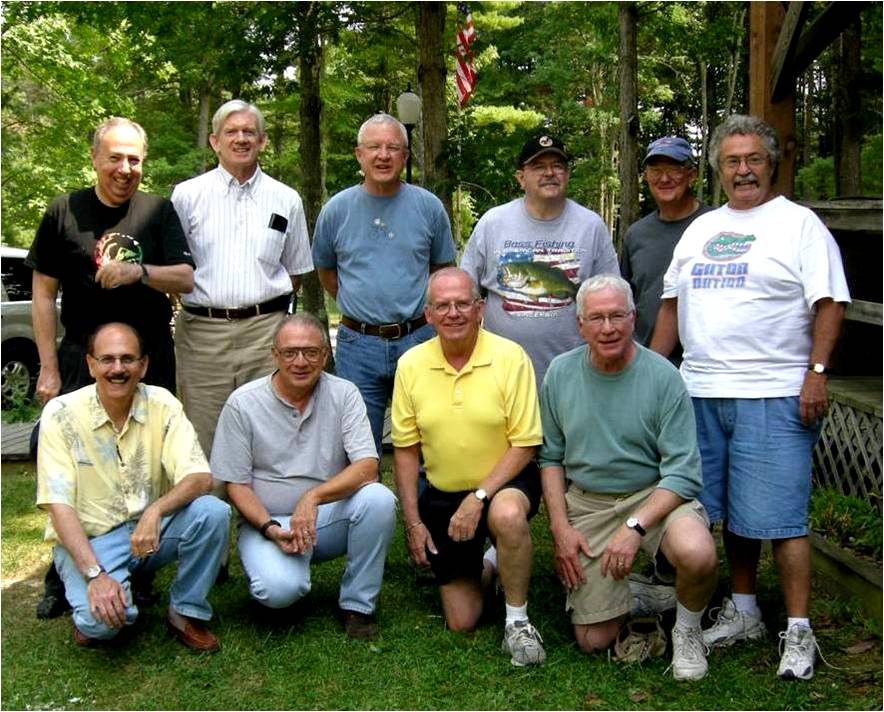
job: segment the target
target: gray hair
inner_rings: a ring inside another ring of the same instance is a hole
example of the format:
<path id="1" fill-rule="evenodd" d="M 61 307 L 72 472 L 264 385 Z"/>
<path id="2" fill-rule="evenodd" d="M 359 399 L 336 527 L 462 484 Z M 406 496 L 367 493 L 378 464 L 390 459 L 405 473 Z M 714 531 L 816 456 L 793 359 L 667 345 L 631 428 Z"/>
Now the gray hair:
<path id="1" fill-rule="evenodd" d="M 307 312 L 300 312 L 285 316 L 273 333 L 272 342 L 275 347 L 277 344 L 277 337 L 282 330 L 289 325 L 311 327 L 317 331 L 321 338 L 323 348 L 328 349 L 330 346 L 329 336 L 325 326 L 314 314 Z"/>
<path id="2" fill-rule="evenodd" d="M 465 277 L 469 280 L 472 298 L 476 300 L 481 300 L 481 294 L 478 286 L 469 273 L 458 267 L 450 266 L 439 269 L 429 276 L 425 297 L 425 303 L 430 304 L 430 294 L 432 286 L 435 280 L 443 276 L 452 276 L 459 275 Z"/>
<path id="3" fill-rule="evenodd" d="M 99 124 L 93 133 L 92 146 L 92 150 L 97 153 L 102 139 L 108 131 L 119 126 L 126 126 L 135 130 L 143 144 L 142 158 L 147 155 L 148 142 L 146 133 L 142 127 L 137 123 L 129 119 L 121 117 L 111 117 Z"/>
<path id="4" fill-rule="evenodd" d="M 395 125 L 399 130 L 401 134 L 404 146 L 408 147 L 408 134 L 404 125 L 393 116 L 384 112 L 380 112 L 368 118 L 360 127 L 357 134 L 357 145 L 362 145 L 365 132 L 369 126 L 378 125 Z"/>
<path id="5" fill-rule="evenodd" d="M 613 289 L 622 293 L 626 300 L 627 310 L 631 312 L 635 312 L 635 305 L 630 284 L 620 276 L 615 274 L 597 274 L 585 280 L 581 285 L 576 296 L 576 306 L 577 316 L 582 319 L 585 314 L 585 299 L 589 294 L 609 289 Z"/>
<path id="6" fill-rule="evenodd" d="M 265 124 L 263 115 L 257 107 L 247 102 L 237 99 L 226 102 L 217 109 L 212 119 L 212 133 L 218 136 L 225 122 L 231 114 L 242 112 L 246 112 L 251 114 L 255 117 L 258 134 L 262 137 L 265 135 Z"/>
<path id="7" fill-rule="evenodd" d="M 724 139 L 733 135 L 759 135 L 772 167 L 775 171 L 782 156 L 777 132 L 771 125 L 754 116 L 738 114 L 732 114 L 715 129 L 711 137 L 708 152 L 708 159 L 713 170 L 719 171 L 720 146 Z"/>

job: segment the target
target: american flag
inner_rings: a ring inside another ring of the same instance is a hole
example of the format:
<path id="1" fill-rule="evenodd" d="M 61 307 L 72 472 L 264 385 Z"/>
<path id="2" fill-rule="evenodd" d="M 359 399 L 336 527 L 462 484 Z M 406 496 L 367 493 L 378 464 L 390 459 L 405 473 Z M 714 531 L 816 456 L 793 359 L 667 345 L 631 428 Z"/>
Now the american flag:
<path id="1" fill-rule="evenodd" d="M 469 48 L 476 37 L 476 33 L 471 14 L 465 3 L 458 3 L 457 7 L 458 17 L 455 38 L 456 45 L 455 56 L 456 64 L 455 81 L 459 106 L 464 108 L 474 90 L 477 78 L 473 55 Z"/>

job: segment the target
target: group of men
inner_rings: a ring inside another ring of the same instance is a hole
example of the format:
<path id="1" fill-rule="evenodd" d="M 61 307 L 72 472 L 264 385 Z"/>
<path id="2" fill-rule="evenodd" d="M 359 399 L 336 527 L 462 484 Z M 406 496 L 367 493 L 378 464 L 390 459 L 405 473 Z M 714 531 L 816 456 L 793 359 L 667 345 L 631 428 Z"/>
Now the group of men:
<path id="1" fill-rule="evenodd" d="M 373 637 L 387 550 L 395 528 L 397 499 L 377 476 L 386 406 L 391 399 L 394 474 L 409 555 L 416 565 L 431 568 L 449 629 L 472 630 L 497 577 L 506 602 L 503 647 L 516 667 L 544 663 L 543 639 L 527 615 L 533 558 L 530 521 L 544 500 L 577 644 L 587 653 L 609 648 L 634 606 L 636 555 L 642 548 L 675 585 L 672 674 L 682 681 L 705 676 L 708 648 L 766 634 L 754 593 L 760 540 L 771 539 L 790 618 L 782 638 L 781 678 L 812 677 L 816 642 L 808 620 L 810 574 L 807 529 L 811 448 L 826 407 L 825 376 L 848 294 L 835 241 L 814 214 L 775 194 L 771 184 L 780 155 L 775 132 L 757 118 L 735 115 L 711 137 L 710 160 L 729 199 L 718 211 L 696 201 L 690 188 L 697 174 L 689 143 L 667 136 L 648 146 L 643 173 L 658 209 L 628 229 L 619 263 L 601 217 L 566 197 L 572 161 L 560 139 L 544 134 L 526 142 L 514 175 L 525 195 L 487 212 L 477 223 L 458 268 L 447 214 L 436 196 L 399 180 L 409 151 L 405 128 L 389 114 L 373 115 L 359 129 L 355 152 L 364 180 L 329 199 L 318 217 L 311 251 L 299 196 L 260 171 L 257 158 L 267 139 L 258 109 L 235 100 L 217 110 L 210 139 L 219 167 L 176 187 L 170 202 L 137 191 L 147 137 L 131 120 L 112 119 L 97 129 L 92 150 L 97 186 L 57 199 L 46 213 L 31 252 L 35 291 L 34 318 L 42 365 L 37 394 L 47 402 L 38 441 L 38 504 L 49 512 L 48 532 L 80 646 L 111 637 L 137 617 L 137 581 L 179 558 L 167 619 L 169 630 L 192 649 L 217 650 L 207 595 L 226 559 L 230 506 L 209 492 L 226 496 L 240 514 L 237 547 L 251 597 L 265 609 L 283 609 L 308 594 L 311 563 L 346 555 L 339 599 L 343 627 L 350 637 Z M 325 327 L 310 314 L 287 315 L 301 276 L 313 268 L 341 311 L 334 376 L 324 371 L 331 349 Z M 709 525 L 722 520 L 733 590 L 706 631 L 700 624 L 716 585 L 717 555 Z M 64 338 L 55 356 L 55 297 L 61 285 Z M 172 346 L 167 292 L 182 295 Z"/>

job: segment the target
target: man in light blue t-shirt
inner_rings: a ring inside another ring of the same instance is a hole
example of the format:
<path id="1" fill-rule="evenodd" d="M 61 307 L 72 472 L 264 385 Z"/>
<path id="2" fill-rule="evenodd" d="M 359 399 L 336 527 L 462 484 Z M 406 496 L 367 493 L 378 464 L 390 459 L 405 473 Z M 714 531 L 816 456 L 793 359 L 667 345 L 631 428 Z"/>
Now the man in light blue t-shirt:
<path id="1" fill-rule="evenodd" d="M 663 554 L 676 571 L 676 620 L 672 632 L 673 651 L 672 670 L 676 681 L 704 678 L 708 668 L 700 621 L 715 587 L 717 556 L 704 509 L 695 499 L 703 485 L 692 404 L 678 371 L 664 358 L 633 342 L 635 306 L 629 284 L 618 275 L 598 275 L 584 282 L 576 296 L 580 334 L 587 344 L 557 357 L 549 367 L 541 392 L 541 416 L 544 440 L 538 459 L 555 552 L 556 571 L 565 587 L 577 644 L 586 652 L 602 651 L 612 645 L 631 606 L 629 575 L 640 547 L 653 557 Z"/>
<path id="2" fill-rule="evenodd" d="M 456 261 L 449 219 L 440 200 L 428 190 L 399 181 L 409 151 L 406 128 L 393 117 L 380 112 L 367 120 L 359 129 L 355 154 L 365 181 L 333 196 L 321 210 L 314 232 L 313 258 L 322 287 L 336 300 L 341 316 L 335 353 L 337 375 L 356 383 L 366 404 L 377 451 L 381 451 L 384 415 L 392 389 L 398 357 L 414 345 L 427 340 L 435 334 L 423 316 L 424 295 L 430 273 Z"/>

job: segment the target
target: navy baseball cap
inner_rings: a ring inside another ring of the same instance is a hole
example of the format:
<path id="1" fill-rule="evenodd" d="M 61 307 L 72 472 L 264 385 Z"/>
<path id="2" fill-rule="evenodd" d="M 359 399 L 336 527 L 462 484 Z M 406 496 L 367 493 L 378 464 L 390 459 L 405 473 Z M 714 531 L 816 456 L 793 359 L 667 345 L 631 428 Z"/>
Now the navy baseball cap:
<path id="1" fill-rule="evenodd" d="M 547 153 L 554 153 L 559 155 L 566 161 L 570 160 L 562 141 L 555 137 L 545 134 L 533 138 L 527 141 L 522 148 L 518 160 L 518 167 L 520 168 L 542 154 Z"/>
<path id="2" fill-rule="evenodd" d="M 673 136 L 667 136 L 658 139 L 649 144 L 647 152 L 643 162 L 643 166 L 650 159 L 656 156 L 664 156 L 681 163 L 689 162 L 693 164 L 694 160 L 690 144 L 684 138 Z"/>

